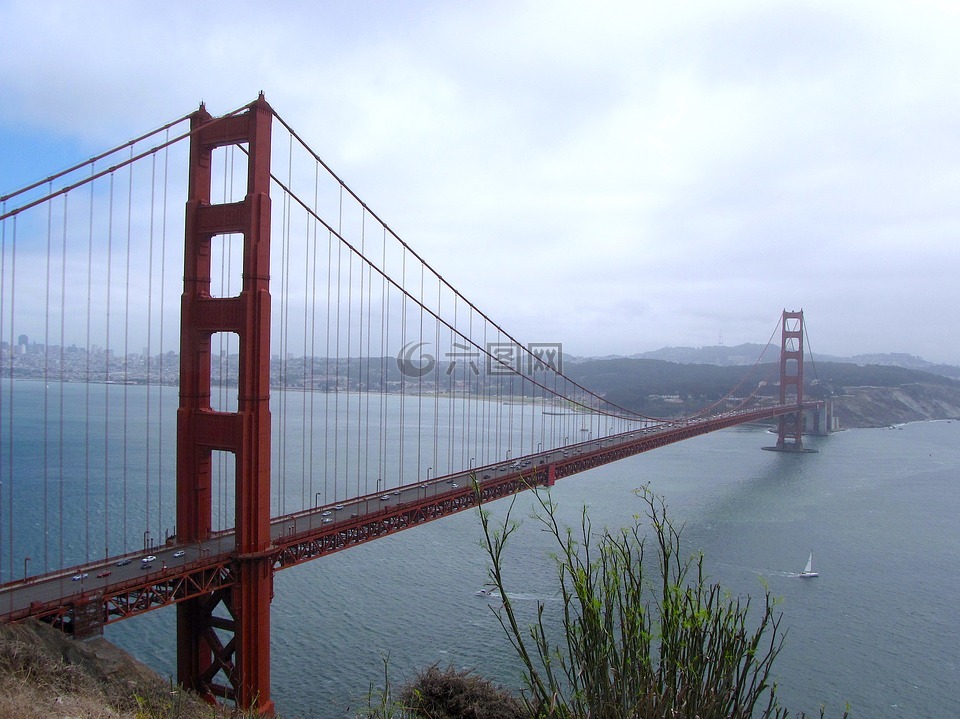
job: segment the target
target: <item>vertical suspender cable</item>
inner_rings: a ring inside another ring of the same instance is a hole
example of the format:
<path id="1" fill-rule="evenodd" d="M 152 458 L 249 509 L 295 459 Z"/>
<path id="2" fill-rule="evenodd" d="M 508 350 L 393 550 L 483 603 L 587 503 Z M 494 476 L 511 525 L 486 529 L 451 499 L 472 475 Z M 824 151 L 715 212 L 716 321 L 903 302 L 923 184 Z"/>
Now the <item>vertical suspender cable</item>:
<path id="1" fill-rule="evenodd" d="M 336 321 L 334 329 L 335 367 L 334 424 L 333 438 L 334 442 L 334 499 L 338 501 L 340 497 L 339 490 L 339 438 L 340 416 L 339 410 L 340 390 L 340 366 L 341 362 L 340 349 L 340 310 L 342 302 L 340 297 L 341 281 L 342 255 L 343 247 L 342 242 L 337 242 L 337 281 L 336 285 L 337 299 Z M 339 193 L 338 234 L 342 235 L 342 220 L 343 200 L 341 187 Z"/>
<path id="2" fill-rule="evenodd" d="M 353 252 L 347 252 L 347 305 L 346 328 L 346 341 L 345 372 L 346 376 L 344 388 L 345 392 L 344 404 L 345 408 L 344 433 L 344 497 L 349 496 L 350 462 L 352 451 L 352 444 L 350 438 L 352 432 L 351 415 L 350 380 L 351 371 L 350 364 L 352 337 L 353 281 Z"/>
<path id="3" fill-rule="evenodd" d="M 435 320 L 435 343 L 437 355 L 437 360 L 434 366 L 434 405 L 433 428 L 432 465 L 435 470 L 435 476 L 441 473 L 438 460 L 439 440 L 440 410 L 439 400 L 441 379 L 441 364 L 439 360 L 441 348 L 441 323 Z M 436 314 L 442 317 L 441 308 L 441 299 L 442 285 L 438 281 L 437 304 Z"/>
<path id="4" fill-rule="evenodd" d="M 315 451 L 314 447 L 315 427 L 316 363 L 316 328 L 317 280 L 318 240 L 319 224 L 315 218 L 310 217 L 312 230 L 312 265 L 310 291 L 311 295 L 310 308 L 310 382 L 309 409 L 309 463 L 308 467 L 309 487 L 308 497 L 311 501 L 315 498 L 314 481 L 314 461 Z M 319 166 L 315 165 L 314 170 L 314 207 L 318 207 L 319 199 Z"/>
<path id="5" fill-rule="evenodd" d="M 65 378 L 64 371 L 66 359 L 65 351 L 66 267 L 68 208 L 68 194 L 63 194 L 63 222 L 61 244 L 61 277 L 59 314 L 60 320 L 58 390 L 59 403 L 58 416 L 58 503 L 60 542 L 60 566 L 64 565 L 64 515 L 65 453 L 64 430 L 65 417 L 64 404 Z M 84 525 L 84 534 L 85 544 L 84 561 L 90 561 L 90 491 L 89 482 L 85 482 L 84 501 L 86 510 Z"/>
<path id="6" fill-rule="evenodd" d="M 92 382 L 91 369 L 92 352 L 91 343 L 93 268 L 94 224 L 95 195 L 93 181 L 90 186 L 88 225 L 87 277 L 86 298 L 85 339 L 84 406 L 84 484 L 89 487 L 91 472 L 91 404 L 90 399 Z M 106 476 L 104 475 L 103 511 L 104 515 L 103 538 L 103 558 L 109 557 L 109 526 L 110 514 L 106 489 Z M 90 168 L 92 175 L 95 169 L 92 162 Z"/>
<path id="7" fill-rule="evenodd" d="M 283 239 L 281 271 L 281 320 L 280 339 L 281 351 L 280 355 L 281 381 L 278 391 L 280 395 L 280 436 L 278 442 L 280 451 L 279 474 L 277 478 L 279 507 L 278 511 L 282 514 L 286 513 L 287 434 L 287 429 L 289 410 L 288 386 L 289 382 L 288 354 L 290 350 L 289 343 L 291 284 L 291 243 L 292 203 L 289 195 L 284 194 L 282 225 Z M 289 187 L 292 180 L 293 150 L 292 136 L 288 141 L 287 179 Z"/>
<path id="8" fill-rule="evenodd" d="M 454 344 L 454 336 L 451 334 L 451 343 L 452 363 L 446 372 L 450 378 L 447 404 L 449 426 L 447 448 L 447 471 L 452 472 L 455 468 L 455 441 L 457 425 L 456 418 L 461 409 L 456 390 L 456 363 L 458 359 Z M 456 295 L 453 297 L 453 326 L 459 330 L 457 311 L 458 304 Z M 461 371 L 465 370 L 463 363 L 467 361 L 465 357 L 461 363 Z"/>
<path id="9" fill-rule="evenodd" d="M 303 354 L 301 413 L 301 496 L 300 509 L 307 508 L 314 496 L 312 492 L 313 479 L 312 472 L 312 413 L 314 389 L 313 384 L 313 366 L 312 315 L 315 311 L 313 303 L 309 298 L 314 290 L 313 282 L 316 265 L 315 253 L 316 249 L 312 233 L 315 225 L 309 213 L 305 213 L 304 220 L 303 251 L 304 272 L 302 293 L 304 304 L 303 312 L 304 316 L 302 344 Z"/>
<path id="10" fill-rule="evenodd" d="M 489 360 L 485 368 L 484 381 L 478 385 L 481 393 L 478 397 L 478 418 L 476 434 L 478 449 L 480 446 L 480 436 L 490 437 L 487 417 L 488 413 L 487 390 L 491 381 L 490 373 L 487 369 L 492 369 L 493 365 L 492 361 Z M 483 464 L 490 464 L 490 448 L 491 444 L 489 440 L 483 443 L 484 453 L 484 457 Z M 488 335 L 488 322 L 482 322 L 484 347 L 489 350 Z"/>
<path id="11" fill-rule="evenodd" d="M 146 352 L 145 415 L 145 428 L 146 467 L 145 480 L 149 490 L 151 480 L 151 453 L 153 420 L 152 415 L 151 367 L 152 345 L 152 318 L 154 243 L 154 234 L 156 203 L 156 155 L 152 155 L 150 173 L 151 177 L 148 240 L 147 285 Z M 161 478 L 158 469 L 157 476 L 157 536 L 159 539 L 162 522 L 159 492 Z M 157 430 L 163 429 L 158 425 Z"/>
<path id="12" fill-rule="evenodd" d="M 45 309 L 43 374 L 44 384 L 43 395 L 44 399 L 43 426 L 44 447 L 49 447 L 49 414 L 48 399 L 49 383 L 48 369 L 50 334 L 50 289 L 52 226 L 52 203 L 48 203 L 48 210 L 47 225 L 46 279 L 45 290 Z M 49 489 L 49 459 L 48 452 L 44 451 L 43 468 L 44 543 L 44 571 L 50 571 L 49 556 L 49 534 L 50 530 Z"/>
<path id="13" fill-rule="evenodd" d="M 13 470 L 14 436 L 14 402 L 13 379 L 14 375 L 13 358 L 11 357 L 9 372 L 9 389 L 7 393 L 7 453 L 6 457 L 8 533 L 7 542 L 9 579 L 13 580 L 14 566 L 13 542 L 14 536 L 14 520 L 15 516 L 13 502 L 16 486 Z M 0 338 L 3 334 L 3 322 L 6 316 L 4 309 L 6 294 L 2 288 L 9 287 L 10 338 L 9 345 L 13 349 L 15 332 L 14 320 L 16 273 L 16 251 L 17 219 L 15 215 L 12 219 L 11 242 L 11 264 L 8 282 L 0 282 Z M 5 219 L 2 223 L 2 251 L 2 268 L 0 268 L 0 281 L 7 278 L 6 257 L 6 232 L 7 224 Z M 0 388 L 4 378 L 0 376 Z"/>
<path id="14" fill-rule="evenodd" d="M 310 309 L 306 300 L 308 288 L 310 284 L 310 231 L 311 219 L 309 215 L 305 213 L 304 220 L 303 294 L 304 298 L 302 335 L 301 342 L 302 352 L 301 375 L 301 450 L 300 509 L 307 508 L 307 497 L 313 497 L 308 492 L 308 484 L 312 486 L 312 479 L 308 471 L 310 461 L 308 453 L 310 439 L 308 433 L 310 422 L 308 415 L 308 395 L 312 399 L 312 387 L 309 382 L 310 374 L 308 362 L 312 365 L 312 358 L 308 348 L 309 319 Z"/>
<path id="15" fill-rule="evenodd" d="M 369 425 L 364 423 L 364 419 L 369 420 L 368 412 L 364 411 L 362 402 L 365 393 L 369 393 L 369 386 L 364 377 L 369 378 L 368 369 L 365 376 L 364 366 L 364 358 L 369 368 L 369 311 L 370 301 L 366 294 L 369 290 L 365 282 L 365 270 L 363 262 L 358 264 L 360 284 L 358 315 L 358 347 L 357 356 L 359 362 L 357 376 L 357 407 L 358 411 L 357 428 L 358 435 L 357 442 L 358 455 L 357 468 L 357 496 L 361 495 L 361 479 L 366 470 L 369 459 Z M 365 251 L 366 211 L 361 207 L 361 236 L 360 251 L 362 256 Z M 367 305 L 367 312 L 363 312 L 365 301 Z M 366 337 L 367 346 L 363 343 Z M 364 332 L 365 324 L 368 331 Z"/>
<path id="16" fill-rule="evenodd" d="M 401 365 L 400 380 L 400 403 L 399 434 L 399 454 L 397 464 L 398 478 L 402 477 L 403 467 L 405 460 L 404 452 L 405 446 L 405 426 L 406 422 L 405 411 L 405 401 L 407 389 L 406 385 L 407 375 L 403 369 L 410 364 Z M 407 295 L 405 291 L 401 297 L 401 342 L 405 343 L 402 350 L 404 360 L 409 360 L 409 351 L 406 344 L 407 336 Z M 401 287 L 406 291 L 406 249 L 401 251 Z"/>
<path id="17" fill-rule="evenodd" d="M 385 473 L 385 465 L 387 449 L 389 419 L 387 406 L 388 374 L 387 349 L 389 345 L 388 337 L 389 333 L 389 296 L 390 289 L 387 284 L 385 273 L 381 278 L 381 318 L 380 341 L 380 409 L 378 422 L 380 437 L 379 462 L 377 476 L 378 483 Z M 387 268 L 386 256 L 386 228 L 382 230 L 382 261 L 385 272 Z M 365 487 L 364 494 L 369 493 L 369 487 Z"/>
<path id="18" fill-rule="evenodd" d="M 324 420 L 324 450 L 323 454 L 324 470 L 324 492 L 325 502 L 329 497 L 328 481 L 330 474 L 330 464 L 329 459 L 331 455 L 330 446 L 331 425 L 330 404 L 330 390 L 331 362 L 330 352 L 331 344 L 330 338 L 331 326 L 332 284 L 333 280 L 332 273 L 332 263 L 333 233 L 328 231 L 327 250 L 327 288 L 325 338 L 325 365 Z M 335 473 L 333 479 L 335 488 Z"/>
<path id="19" fill-rule="evenodd" d="M 160 284 L 159 311 L 159 332 L 158 343 L 159 347 L 158 370 L 158 419 L 157 424 L 160 429 L 158 445 L 158 475 L 159 479 L 158 500 L 162 512 L 162 502 L 159 493 L 163 486 L 164 474 L 164 411 L 164 390 L 165 386 L 164 377 L 164 324 L 166 265 L 167 223 L 167 206 L 169 183 L 169 147 L 164 149 L 162 210 L 161 231 Z M 169 141 L 169 129 L 166 130 L 165 139 Z"/>
<path id="20" fill-rule="evenodd" d="M 478 464 L 484 464 L 483 459 L 476 450 L 476 446 L 473 442 L 473 435 L 475 423 L 473 416 L 473 408 L 477 404 L 473 402 L 474 386 L 479 389 L 479 366 L 471 365 L 470 372 L 466 374 L 466 380 L 464 384 L 465 412 L 464 435 L 464 447 L 466 451 L 461 454 L 461 464 L 467 456 L 474 456 Z M 467 330 L 466 335 L 473 338 L 473 309 L 468 304 Z M 477 358 L 479 363 L 479 352 Z"/>
<path id="21" fill-rule="evenodd" d="M 283 324 L 284 344 L 287 354 L 291 354 L 291 331 L 293 316 L 292 299 L 294 295 L 293 283 L 294 279 L 293 234 L 293 201 L 288 198 L 285 203 L 284 234 L 284 246 L 285 250 L 284 273 L 285 292 L 282 299 L 284 320 Z M 293 392 L 293 380 L 290 376 L 285 353 L 283 360 L 285 381 L 281 391 L 283 396 L 284 418 L 283 423 L 286 430 L 295 405 L 291 406 L 291 397 L 289 393 Z M 283 469 L 279 479 L 282 484 L 283 513 L 288 513 L 288 495 L 287 468 L 289 441 L 285 435 L 284 440 L 284 456 Z M 293 154 L 293 141 L 291 136 L 288 140 L 288 182 L 292 182 Z"/>
<path id="22" fill-rule="evenodd" d="M 125 486 L 128 478 L 129 435 L 128 431 L 129 411 L 129 323 L 130 296 L 130 283 L 132 231 L 132 221 L 133 165 L 127 167 L 128 177 L 126 252 L 124 306 L 123 357 L 123 409 L 122 413 L 123 421 L 123 479 Z M 148 483 L 146 494 L 145 522 L 144 527 L 149 530 L 150 523 L 150 496 Z"/>
<path id="23" fill-rule="evenodd" d="M 114 173 L 110 173 L 108 210 L 106 292 L 105 302 L 106 306 L 105 331 L 104 364 L 104 463 L 105 485 L 109 488 L 110 469 L 114 465 L 110 457 L 110 396 L 111 392 L 110 373 L 112 301 L 112 261 L 115 178 Z M 123 548 L 127 547 L 128 534 L 127 487 L 125 482 L 122 482 L 122 518 L 123 538 L 121 544 Z"/>
<path id="24" fill-rule="evenodd" d="M 363 472 L 364 482 L 363 488 L 358 494 L 366 494 L 366 485 L 369 481 L 370 472 L 369 467 L 370 451 L 371 396 L 373 389 L 371 378 L 371 373 L 373 358 L 371 354 L 372 348 L 372 330 L 373 280 L 372 269 L 368 266 L 366 270 L 366 292 L 364 293 L 367 304 L 366 323 L 366 346 L 362 353 L 366 358 L 365 376 L 364 380 L 365 390 L 365 413 L 364 468 Z"/>
<path id="25" fill-rule="evenodd" d="M 423 401 L 423 366 L 418 373 L 418 388 L 417 397 L 418 411 L 417 434 L 417 459 L 415 468 L 412 476 L 419 477 L 423 471 L 422 461 Z M 424 342 L 424 308 L 422 302 L 425 295 L 425 268 L 421 261 L 420 266 L 420 291 L 418 297 L 422 299 L 418 302 L 419 318 L 419 328 L 418 341 L 422 349 Z M 404 484 L 402 475 L 398 484 Z"/>

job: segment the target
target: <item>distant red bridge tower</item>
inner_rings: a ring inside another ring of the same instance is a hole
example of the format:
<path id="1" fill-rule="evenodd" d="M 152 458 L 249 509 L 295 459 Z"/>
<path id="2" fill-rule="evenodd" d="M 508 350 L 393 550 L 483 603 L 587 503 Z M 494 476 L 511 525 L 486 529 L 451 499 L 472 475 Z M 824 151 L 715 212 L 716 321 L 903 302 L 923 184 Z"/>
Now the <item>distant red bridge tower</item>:
<path id="1" fill-rule="evenodd" d="M 803 339 L 804 335 L 803 311 L 788 311 L 784 310 L 782 314 L 782 323 L 780 365 L 780 405 L 795 404 L 799 407 L 803 402 L 803 375 L 804 353 Z M 775 449 L 779 451 L 804 451 L 802 439 L 803 422 L 803 411 L 799 409 L 794 413 L 781 415 L 778 420 L 778 437 Z"/>

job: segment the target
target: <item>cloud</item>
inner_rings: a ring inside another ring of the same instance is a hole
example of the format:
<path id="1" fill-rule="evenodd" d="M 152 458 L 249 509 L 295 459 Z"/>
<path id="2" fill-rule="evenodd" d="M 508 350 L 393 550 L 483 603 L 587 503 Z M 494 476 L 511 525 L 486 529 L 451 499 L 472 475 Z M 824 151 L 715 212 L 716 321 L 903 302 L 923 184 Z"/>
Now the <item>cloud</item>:
<path id="1" fill-rule="evenodd" d="M 13 29 L 2 48 L 0 135 L 78 145 L 92 153 L 195 108 L 202 99 L 215 114 L 251 101 L 261 89 L 279 112 L 382 218 L 473 301 L 523 338 L 565 341 L 576 354 L 629 353 L 669 345 L 763 341 L 782 308 L 806 307 L 823 353 L 906 351 L 960 364 L 960 344 L 942 332 L 960 299 L 954 275 L 959 266 L 958 164 L 957 11 L 944 3 L 741 3 L 423 3 L 412 9 L 371 2 L 333 8 L 298 2 L 255 14 L 253 4 L 156 6 L 7 3 L 0 9 L 0 24 Z"/>

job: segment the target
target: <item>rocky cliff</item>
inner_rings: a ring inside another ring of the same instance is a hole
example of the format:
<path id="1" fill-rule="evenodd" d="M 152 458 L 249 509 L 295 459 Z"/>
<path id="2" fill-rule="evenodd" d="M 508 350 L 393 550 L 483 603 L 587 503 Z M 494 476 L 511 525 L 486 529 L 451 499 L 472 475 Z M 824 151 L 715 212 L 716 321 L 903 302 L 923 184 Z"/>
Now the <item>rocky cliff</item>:
<path id="1" fill-rule="evenodd" d="M 892 387 L 846 387 L 842 394 L 833 395 L 834 413 L 843 428 L 880 427 L 896 424 L 917 421 L 960 418 L 960 386 L 955 387 L 938 384 L 915 383 Z"/>

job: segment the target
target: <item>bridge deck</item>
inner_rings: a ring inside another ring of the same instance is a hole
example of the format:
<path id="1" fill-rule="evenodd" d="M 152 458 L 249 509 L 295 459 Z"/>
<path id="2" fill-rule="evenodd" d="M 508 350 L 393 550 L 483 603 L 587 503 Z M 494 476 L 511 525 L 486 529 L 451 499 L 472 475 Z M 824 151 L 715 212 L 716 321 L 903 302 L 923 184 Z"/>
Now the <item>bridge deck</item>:
<path id="1" fill-rule="evenodd" d="M 732 412 L 699 419 L 679 421 L 546 451 L 408 485 L 380 494 L 363 496 L 338 504 L 278 517 L 271 521 L 273 568 L 279 570 L 457 512 L 537 486 L 550 486 L 554 481 L 617 460 L 714 431 L 751 422 L 766 420 L 798 411 L 795 404 Z M 195 544 L 170 544 L 150 550 L 149 561 L 142 552 L 13 582 L 0 586 L 0 621 L 18 621 L 33 617 L 56 623 L 67 631 L 98 631 L 98 626 L 231 586 L 237 581 L 233 561 L 236 555 L 234 531 L 227 531 Z M 819 409 L 819 403 L 803 403 L 803 410 Z"/>

